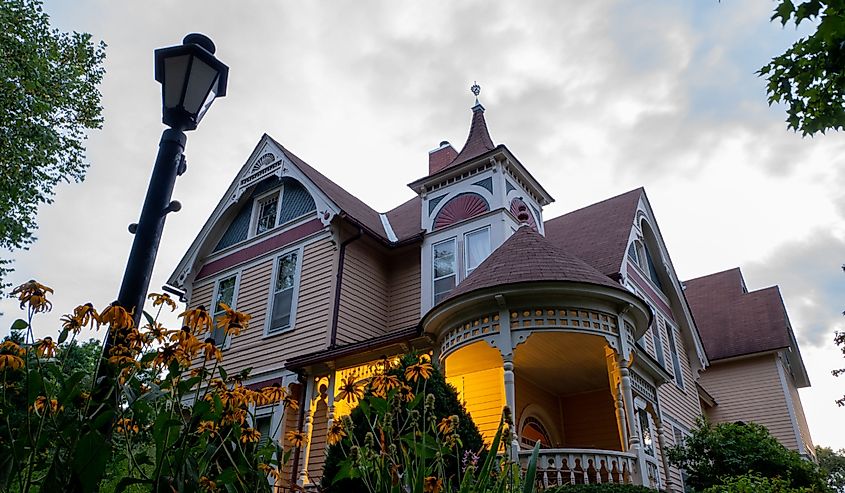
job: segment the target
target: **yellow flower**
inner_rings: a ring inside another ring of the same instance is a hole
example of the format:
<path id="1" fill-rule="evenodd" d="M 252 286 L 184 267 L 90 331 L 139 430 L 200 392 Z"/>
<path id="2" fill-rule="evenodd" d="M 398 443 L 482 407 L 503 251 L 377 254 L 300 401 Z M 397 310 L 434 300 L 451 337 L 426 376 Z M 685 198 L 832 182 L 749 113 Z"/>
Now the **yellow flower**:
<path id="1" fill-rule="evenodd" d="M 46 299 L 46 293 L 53 293 L 52 289 L 33 280 L 30 280 L 14 289 L 11 294 L 13 296 L 17 295 L 21 308 L 28 304 L 33 313 L 44 312 L 50 311 L 53 304 Z"/>
<path id="2" fill-rule="evenodd" d="M 349 376 L 341 383 L 340 390 L 334 398 L 338 400 L 345 400 L 349 403 L 352 403 L 360 399 L 364 396 L 363 384 L 359 381 L 356 382 L 353 376 Z"/>
<path id="3" fill-rule="evenodd" d="M 253 428 L 245 428 L 241 430 L 241 435 L 240 439 L 243 444 L 249 443 L 254 443 L 259 441 L 261 437 L 261 433 L 257 429 Z"/>
<path id="4" fill-rule="evenodd" d="M 438 431 L 444 435 L 452 431 L 452 422 L 451 418 L 447 417 L 446 418 L 442 418 L 437 427 Z"/>
<path id="5" fill-rule="evenodd" d="M 57 345 L 52 338 L 48 336 L 43 339 L 36 342 L 36 351 L 39 357 L 51 358 L 55 356 L 56 352 Z"/>
<path id="6" fill-rule="evenodd" d="M 291 430 L 286 433 L 286 438 L 291 445 L 297 448 L 302 446 L 306 441 L 306 437 L 304 432 L 300 430 Z"/>
<path id="7" fill-rule="evenodd" d="M 332 424 L 329 428 L 327 432 L 327 441 L 330 446 L 341 441 L 343 437 L 347 436 L 345 431 L 341 422 L 336 420 Z"/>
<path id="8" fill-rule="evenodd" d="M 229 306 L 222 302 L 217 305 L 224 310 L 224 313 L 217 318 L 217 328 L 224 329 L 227 334 L 234 335 L 239 335 L 242 329 L 248 328 L 248 323 L 251 317 L 250 315 L 233 310 Z"/>
<path id="9" fill-rule="evenodd" d="M 430 377 L 433 371 L 433 366 L 429 363 L 420 361 L 418 363 L 408 366 L 405 371 L 404 375 L 407 380 L 416 382 L 419 377 L 425 380 Z"/>
<path id="10" fill-rule="evenodd" d="M 204 353 L 204 360 L 208 361 L 215 358 L 218 362 L 222 360 L 222 353 L 220 349 L 216 347 L 215 340 L 212 338 L 207 338 L 204 342 L 198 344 L 198 349 Z"/>
<path id="11" fill-rule="evenodd" d="M 258 469 L 268 475 L 273 477 L 276 482 L 281 481 L 281 472 L 277 469 L 264 463 L 258 463 Z"/>
<path id="12" fill-rule="evenodd" d="M 99 327 L 99 316 L 91 303 L 87 303 L 84 305 L 77 306 L 71 314 L 64 315 L 60 320 L 64 329 L 78 334 L 81 329 L 86 326 L 90 326 L 92 330 Z"/>
<path id="13" fill-rule="evenodd" d="M 206 432 L 209 432 L 211 436 L 216 436 L 218 427 L 216 423 L 212 421 L 209 421 L 200 421 L 197 427 L 196 431 L 198 434 L 202 434 Z"/>
<path id="14" fill-rule="evenodd" d="M 386 395 L 391 389 L 398 388 L 400 384 L 398 377 L 394 375 L 376 375 L 371 378 L 370 384 L 374 395 L 381 397 L 385 397 Z"/>
<path id="15" fill-rule="evenodd" d="M 124 308 L 115 302 L 108 306 L 100 315 L 100 324 L 108 324 L 112 330 L 123 329 L 134 327 L 133 313 L 129 312 Z"/>
<path id="16" fill-rule="evenodd" d="M 138 433 L 139 429 L 138 425 L 133 422 L 130 418 L 120 418 L 116 423 L 115 428 L 118 433 L 129 432 Z"/>
<path id="17" fill-rule="evenodd" d="M 286 394 L 286 389 L 278 384 L 274 384 L 274 385 L 262 388 L 261 393 L 268 403 L 275 403 L 280 401 L 285 398 Z"/>
<path id="18" fill-rule="evenodd" d="M 414 395 L 411 387 L 407 385 L 402 385 L 399 389 L 397 394 L 401 400 L 406 402 L 410 402 L 414 399 Z"/>
<path id="19" fill-rule="evenodd" d="M 161 323 L 155 322 L 155 323 L 144 325 L 150 338 L 157 341 L 157 342 L 162 343 L 165 341 L 168 331 L 166 329 Z"/>
<path id="20" fill-rule="evenodd" d="M 196 308 L 187 310 L 180 314 L 179 317 L 184 319 L 183 320 L 184 325 L 190 328 L 194 333 L 198 335 L 210 330 L 212 322 L 211 317 L 203 305 Z"/>
<path id="21" fill-rule="evenodd" d="M 188 365 L 190 362 L 190 357 L 184 349 L 184 348 L 177 344 L 173 345 L 168 345 L 159 349 L 158 354 L 154 360 L 154 365 L 159 367 L 168 366 L 175 362 L 179 363 L 181 365 Z"/>
<path id="22" fill-rule="evenodd" d="M 201 476 L 199 482 L 201 488 L 206 492 L 212 493 L 218 491 L 218 489 L 215 482 L 211 480 L 205 476 Z"/>
<path id="23" fill-rule="evenodd" d="M 49 399 L 44 396 L 38 396 L 35 400 L 32 406 L 30 406 L 30 410 L 33 410 L 39 415 L 46 411 L 54 414 L 59 411 L 63 409 L 63 406 L 59 406 L 57 399 Z"/>
<path id="24" fill-rule="evenodd" d="M 160 293 L 152 293 L 148 295 L 148 299 L 153 300 L 152 306 L 154 307 L 162 305 L 166 305 L 170 307 L 172 312 L 177 309 L 177 305 L 173 299 L 166 293 L 158 294 Z"/>
<path id="25" fill-rule="evenodd" d="M 293 411 L 297 411 L 299 408 L 298 400 L 289 395 L 284 397 L 283 401 L 282 401 L 284 408 L 288 408 L 292 410 Z"/>
<path id="26" fill-rule="evenodd" d="M 7 340 L 0 344 L 0 351 L 13 354 L 13 355 L 22 356 L 25 354 L 25 350 L 21 346 L 15 342 L 11 340 Z"/>
<path id="27" fill-rule="evenodd" d="M 11 370 L 18 370 L 24 366 L 24 362 L 22 358 L 13 354 L 0 354 L 0 370 L 10 369 Z"/>
<path id="28" fill-rule="evenodd" d="M 424 479 L 424 493 L 439 493 L 442 488 L 443 484 L 442 479 L 434 476 L 429 476 Z"/>

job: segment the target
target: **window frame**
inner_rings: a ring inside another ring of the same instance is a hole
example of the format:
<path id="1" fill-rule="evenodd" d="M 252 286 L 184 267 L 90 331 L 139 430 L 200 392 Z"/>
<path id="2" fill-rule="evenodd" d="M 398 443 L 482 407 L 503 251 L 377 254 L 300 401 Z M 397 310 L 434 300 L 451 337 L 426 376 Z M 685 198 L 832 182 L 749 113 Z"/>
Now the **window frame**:
<path id="1" fill-rule="evenodd" d="M 250 238 L 262 235 L 278 227 L 280 223 L 278 223 L 281 211 L 281 207 L 283 195 L 284 186 L 273 189 L 255 197 L 253 200 L 253 208 L 248 237 L 246 238 Z M 257 230 L 260 217 L 261 207 L 261 203 L 269 199 L 275 195 L 277 200 L 274 225 L 266 230 L 259 232 Z"/>
<path id="2" fill-rule="evenodd" d="M 228 272 L 215 278 L 211 301 L 210 313 L 212 321 L 212 327 L 209 336 L 213 338 L 216 326 L 217 297 L 218 299 L 221 281 L 235 277 L 235 284 L 232 296 L 233 300 L 231 305 L 229 305 L 231 309 L 236 310 L 242 271 L 238 270 L 233 272 Z M 231 345 L 232 336 L 224 335 L 224 340 L 222 344 L 216 346 L 222 350 L 228 349 Z"/>
<path id="3" fill-rule="evenodd" d="M 490 225 L 485 225 L 485 226 L 469 231 L 463 234 L 463 267 L 460 269 L 464 275 L 462 280 L 467 278 L 484 260 L 492 254 L 492 250 L 491 229 Z M 477 265 L 471 270 L 469 270 L 469 258 L 468 238 L 469 236 L 481 232 L 487 232 L 488 251 L 487 256 Z M 457 251 L 456 256 L 457 258 Z"/>
<path id="4" fill-rule="evenodd" d="M 652 336 L 654 348 L 655 358 L 662 368 L 666 369 L 666 361 L 663 343 L 663 338 L 660 326 L 660 320 L 664 320 L 664 326 L 666 323 L 665 318 L 658 313 L 656 309 L 652 306 L 652 310 L 655 314 L 653 321 L 653 325 L 648 329 L 652 332 Z"/>
<path id="5" fill-rule="evenodd" d="M 668 321 L 665 323 L 667 334 L 667 341 L 669 344 L 673 367 L 673 374 L 676 386 L 682 390 L 685 388 L 685 383 L 680 355 L 677 344 L 677 339 L 675 336 L 675 327 L 673 326 Z"/>
<path id="6" fill-rule="evenodd" d="M 458 274 L 460 270 L 459 260 L 460 256 L 459 249 L 459 243 L 457 240 L 457 236 L 454 236 L 432 243 L 430 252 L 431 264 L 430 276 L 431 280 L 432 306 L 436 305 L 439 301 L 437 297 L 436 287 L 435 283 L 439 280 L 448 278 L 450 275 L 439 277 L 439 278 L 435 276 L 435 262 L 434 253 L 437 246 L 449 242 L 453 243 L 453 273 L 449 274 L 455 278 L 454 286 L 450 290 L 444 293 L 444 296 L 456 288 L 459 283 L 459 278 Z"/>
<path id="7" fill-rule="evenodd" d="M 266 311 L 263 335 L 266 337 L 270 337 L 290 332 L 295 330 L 296 317 L 301 279 L 301 273 L 303 261 L 303 255 L 304 249 L 302 245 L 297 247 L 286 249 L 273 256 L 273 267 L 269 285 L 269 293 Z M 278 274 L 280 260 L 285 257 L 292 254 L 297 254 L 297 260 L 295 268 L 294 283 L 292 287 L 292 294 L 290 314 L 290 323 L 286 326 L 275 330 L 271 327 L 272 319 L 272 312 L 275 299 L 275 287 Z"/>

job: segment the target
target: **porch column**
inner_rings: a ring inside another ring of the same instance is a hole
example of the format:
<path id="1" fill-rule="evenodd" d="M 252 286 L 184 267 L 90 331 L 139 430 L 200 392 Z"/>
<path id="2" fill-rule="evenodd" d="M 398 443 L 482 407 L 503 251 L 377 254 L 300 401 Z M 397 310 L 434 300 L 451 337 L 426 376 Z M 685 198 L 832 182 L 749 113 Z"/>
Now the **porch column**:
<path id="1" fill-rule="evenodd" d="M 670 493 L 676 492 L 670 475 L 668 458 L 667 456 L 666 443 L 663 424 L 658 412 L 655 410 L 653 414 L 655 422 L 658 443 L 661 453 L 664 480 L 665 484 L 665 490 Z"/>
<path id="2" fill-rule="evenodd" d="M 515 461 L 518 456 L 519 446 L 517 433 L 515 389 L 515 384 L 514 365 L 512 359 L 512 355 L 509 355 L 504 358 L 503 366 L 504 372 L 504 385 L 506 404 L 510 410 L 514 426 L 510 426 L 512 438 L 511 449 L 512 457 Z"/>
<path id="3" fill-rule="evenodd" d="M 305 392 L 306 400 L 303 404 L 305 407 L 304 412 L 305 418 L 303 428 L 304 435 L 306 440 L 301 449 L 301 453 L 302 457 L 300 474 L 297 483 L 301 487 L 308 483 L 308 467 L 311 448 L 311 435 L 313 427 L 314 405 L 313 407 L 314 395 L 315 377 L 309 376 L 307 380 Z"/>
<path id="4" fill-rule="evenodd" d="M 623 449 L 628 449 L 630 445 L 629 443 L 628 426 L 626 415 L 623 393 L 621 389 L 621 384 L 615 388 L 615 398 L 614 400 L 616 413 L 620 428 L 620 437 Z"/>
<path id="5" fill-rule="evenodd" d="M 634 452 L 637 458 L 637 463 L 635 468 L 632 472 L 634 477 L 634 483 L 648 486 L 648 477 L 645 453 L 640 444 L 640 438 L 637 432 L 636 417 L 634 406 L 630 371 L 628 367 L 628 360 L 624 359 L 619 361 L 620 369 L 620 384 L 623 396 L 629 431 L 629 451 Z"/>
<path id="6" fill-rule="evenodd" d="M 335 385 L 336 379 L 336 372 L 337 371 L 333 370 L 329 373 L 328 380 L 326 401 L 327 405 L 327 429 L 330 429 L 333 424 L 335 407 L 334 406 Z M 328 447 L 328 441 L 327 444 Z"/>

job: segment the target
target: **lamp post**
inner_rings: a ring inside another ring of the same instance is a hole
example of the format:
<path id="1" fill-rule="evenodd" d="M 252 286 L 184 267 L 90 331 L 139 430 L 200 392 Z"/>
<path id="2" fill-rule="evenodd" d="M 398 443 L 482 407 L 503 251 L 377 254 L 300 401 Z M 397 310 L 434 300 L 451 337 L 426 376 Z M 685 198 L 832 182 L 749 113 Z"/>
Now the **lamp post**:
<path id="1" fill-rule="evenodd" d="M 163 131 L 156 160 L 138 223 L 130 225 L 129 229 L 135 236 L 116 303 L 129 311 L 134 310 L 134 324 L 139 325 L 162 232 L 167 214 L 181 209 L 181 203 L 170 200 L 177 176 L 181 175 L 186 169 L 183 153 L 186 141 L 185 132 L 195 129 L 215 99 L 226 95 L 228 67 L 214 57 L 215 47 L 212 41 L 204 35 L 194 33 L 186 36 L 180 45 L 155 50 L 155 79 L 162 84 L 163 123 L 169 127 Z M 110 348 L 114 345 L 113 335 L 109 334 L 106 338 L 103 351 L 104 357 L 108 357 Z"/>

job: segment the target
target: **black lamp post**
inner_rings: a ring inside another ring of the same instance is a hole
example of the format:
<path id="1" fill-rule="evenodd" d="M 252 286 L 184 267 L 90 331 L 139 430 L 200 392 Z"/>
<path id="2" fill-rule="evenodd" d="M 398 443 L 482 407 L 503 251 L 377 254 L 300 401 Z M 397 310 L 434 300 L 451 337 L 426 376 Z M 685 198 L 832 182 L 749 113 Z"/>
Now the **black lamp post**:
<path id="1" fill-rule="evenodd" d="M 182 45 L 155 50 L 155 79 L 162 84 L 163 121 L 169 128 L 163 131 L 156 160 L 139 221 L 128 228 L 135 236 L 117 301 L 124 308 L 129 311 L 134 310 L 134 322 L 139 325 L 162 232 L 167 214 L 181 209 L 179 202 L 170 200 L 177 176 L 182 174 L 186 169 L 183 153 L 186 140 L 184 132 L 195 129 L 215 99 L 226 95 L 228 67 L 214 57 L 215 47 L 212 41 L 204 35 L 195 33 L 185 36 Z M 104 355 L 108 357 L 108 351 L 114 342 L 110 334 L 104 345 Z"/>

